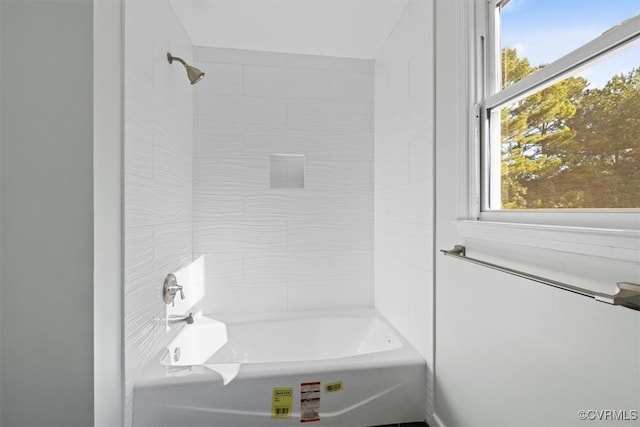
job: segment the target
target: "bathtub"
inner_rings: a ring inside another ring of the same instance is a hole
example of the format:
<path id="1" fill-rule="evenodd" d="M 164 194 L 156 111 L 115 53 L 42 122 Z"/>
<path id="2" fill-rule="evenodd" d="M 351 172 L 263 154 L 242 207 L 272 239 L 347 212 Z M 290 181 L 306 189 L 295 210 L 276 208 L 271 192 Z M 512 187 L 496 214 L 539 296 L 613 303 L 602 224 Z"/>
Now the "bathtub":
<path id="1" fill-rule="evenodd" d="M 133 422 L 134 427 L 190 426 L 235 427 L 289 426 L 307 424 L 323 426 L 362 427 L 405 422 L 422 421 L 426 418 L 426 367 L 424 358 L 373 309 L 288 313 L 270 315 L 197 317 L 193 324 L 185 326 L 134 385 Z"/>

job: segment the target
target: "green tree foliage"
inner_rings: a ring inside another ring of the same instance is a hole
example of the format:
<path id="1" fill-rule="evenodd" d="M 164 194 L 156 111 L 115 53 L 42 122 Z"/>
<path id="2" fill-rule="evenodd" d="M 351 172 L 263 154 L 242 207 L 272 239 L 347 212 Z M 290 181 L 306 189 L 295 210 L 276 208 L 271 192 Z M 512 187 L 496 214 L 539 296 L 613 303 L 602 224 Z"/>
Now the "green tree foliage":
<path id="1" fill-rule="evenodd" d="M 502 143 L 502 209 L 542 208 L 640 208 L 640 67 L 625 75 L 616 75 L 601 89 L 590 89 L 588 81 L 581 77 L 570 77 L 501 109 L 500 116 Z M 531 67 L 526 58 L 518 58 L 516 49 L 502 49 L 503 87 L 512 84 L 542 67 Z"/>

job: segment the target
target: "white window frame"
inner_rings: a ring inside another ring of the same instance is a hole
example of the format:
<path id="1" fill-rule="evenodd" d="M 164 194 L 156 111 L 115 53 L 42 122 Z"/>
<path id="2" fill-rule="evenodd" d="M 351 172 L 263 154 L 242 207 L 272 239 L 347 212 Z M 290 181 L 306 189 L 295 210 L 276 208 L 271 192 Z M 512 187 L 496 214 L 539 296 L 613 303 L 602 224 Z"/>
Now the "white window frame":
<path id="1" fill-rule="evenodd" d="M 472 142 L 461 149 L 462 161 L 468 174 L 461 184 L 461 197 L 459 201 L 458 230 L 464 237 L 558 250 L 560 242 L 564 252 L 601 256 L 620 260 L 636 262 L 640 261 L 640 213 L 636 210 L 598 210 L 582 209 L 557 211 L 539 209 L 535 210 L 489 210 L 486 200 L 490 190 L 488 182 L 491 178 L 484 172 L 490 165 L 487 129 L 487 111 L 506 102 L 523 98 L 566 77 L 568 73 L 588 64 L 594 58 L 619 47 L 640 35 L 640 16 L 632 17 L 606 31 L 600 36 L 503 90 L 499 91 L 500 74 L 499 65 L 492 68 L 491 64 L 499 64 L 500 46 L 499 37 L 493 37 L 490 31 L 500 25 L 497 6 L 510 0 L 473 0 L 468 6 L 460 26 L 468 29 L 467 46 L 462 46 L 460 60 L 467 75 L 463 82 L 461 97 L 469 105 L 467 133 L 463 140 Z"/>

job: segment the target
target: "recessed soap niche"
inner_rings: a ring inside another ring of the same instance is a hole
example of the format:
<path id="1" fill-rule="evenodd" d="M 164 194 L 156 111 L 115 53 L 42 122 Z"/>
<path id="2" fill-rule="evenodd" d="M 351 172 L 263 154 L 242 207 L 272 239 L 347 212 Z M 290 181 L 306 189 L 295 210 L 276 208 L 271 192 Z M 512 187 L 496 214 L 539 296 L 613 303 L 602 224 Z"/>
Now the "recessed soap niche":
<path id="1" fill-rule="evenodd" d="M 271 177 L 270 188 L 305 188 L 305 155 L 299 154 L 270 154 L 270 161 Z"/>

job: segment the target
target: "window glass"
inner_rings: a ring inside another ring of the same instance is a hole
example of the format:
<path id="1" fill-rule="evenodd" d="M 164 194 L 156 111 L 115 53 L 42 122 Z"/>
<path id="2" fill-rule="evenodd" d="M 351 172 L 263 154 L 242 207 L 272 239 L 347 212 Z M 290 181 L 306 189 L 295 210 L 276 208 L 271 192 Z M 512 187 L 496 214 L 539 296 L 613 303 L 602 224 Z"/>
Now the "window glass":
<path id="1" fill-rule="evenodd" d="M 489 125 L 489 164 L 485 166 L 485 178 L 489 183 L 487 206 L 490 210 L 553 209 L 640 209 L 640 38 L 594 59 L 554 84 L 545 83 L 528 91 L 524 96 L 488 111 Z M 640 0 L 510 0 L 500 8 L 500 27 L 495 30 L 501 37 L 501 53 L 498 66 L 504 88 L 543 68 L 549 63 L 585 44 L 616 24 L 640 13 Z"/>
<path id="2" fill-rule="evenodd" d="M 500 46 L 502 54 L 502 88 L 506 87 L 547 64 L 567 54 L 597 37 L 610 28 L 629 18 L 640 14 L 640 0 L 509 0 L 500 7 Z M 619 62 L 617 71 L 629 71 L 638 63 L 628 62 Z"/>

